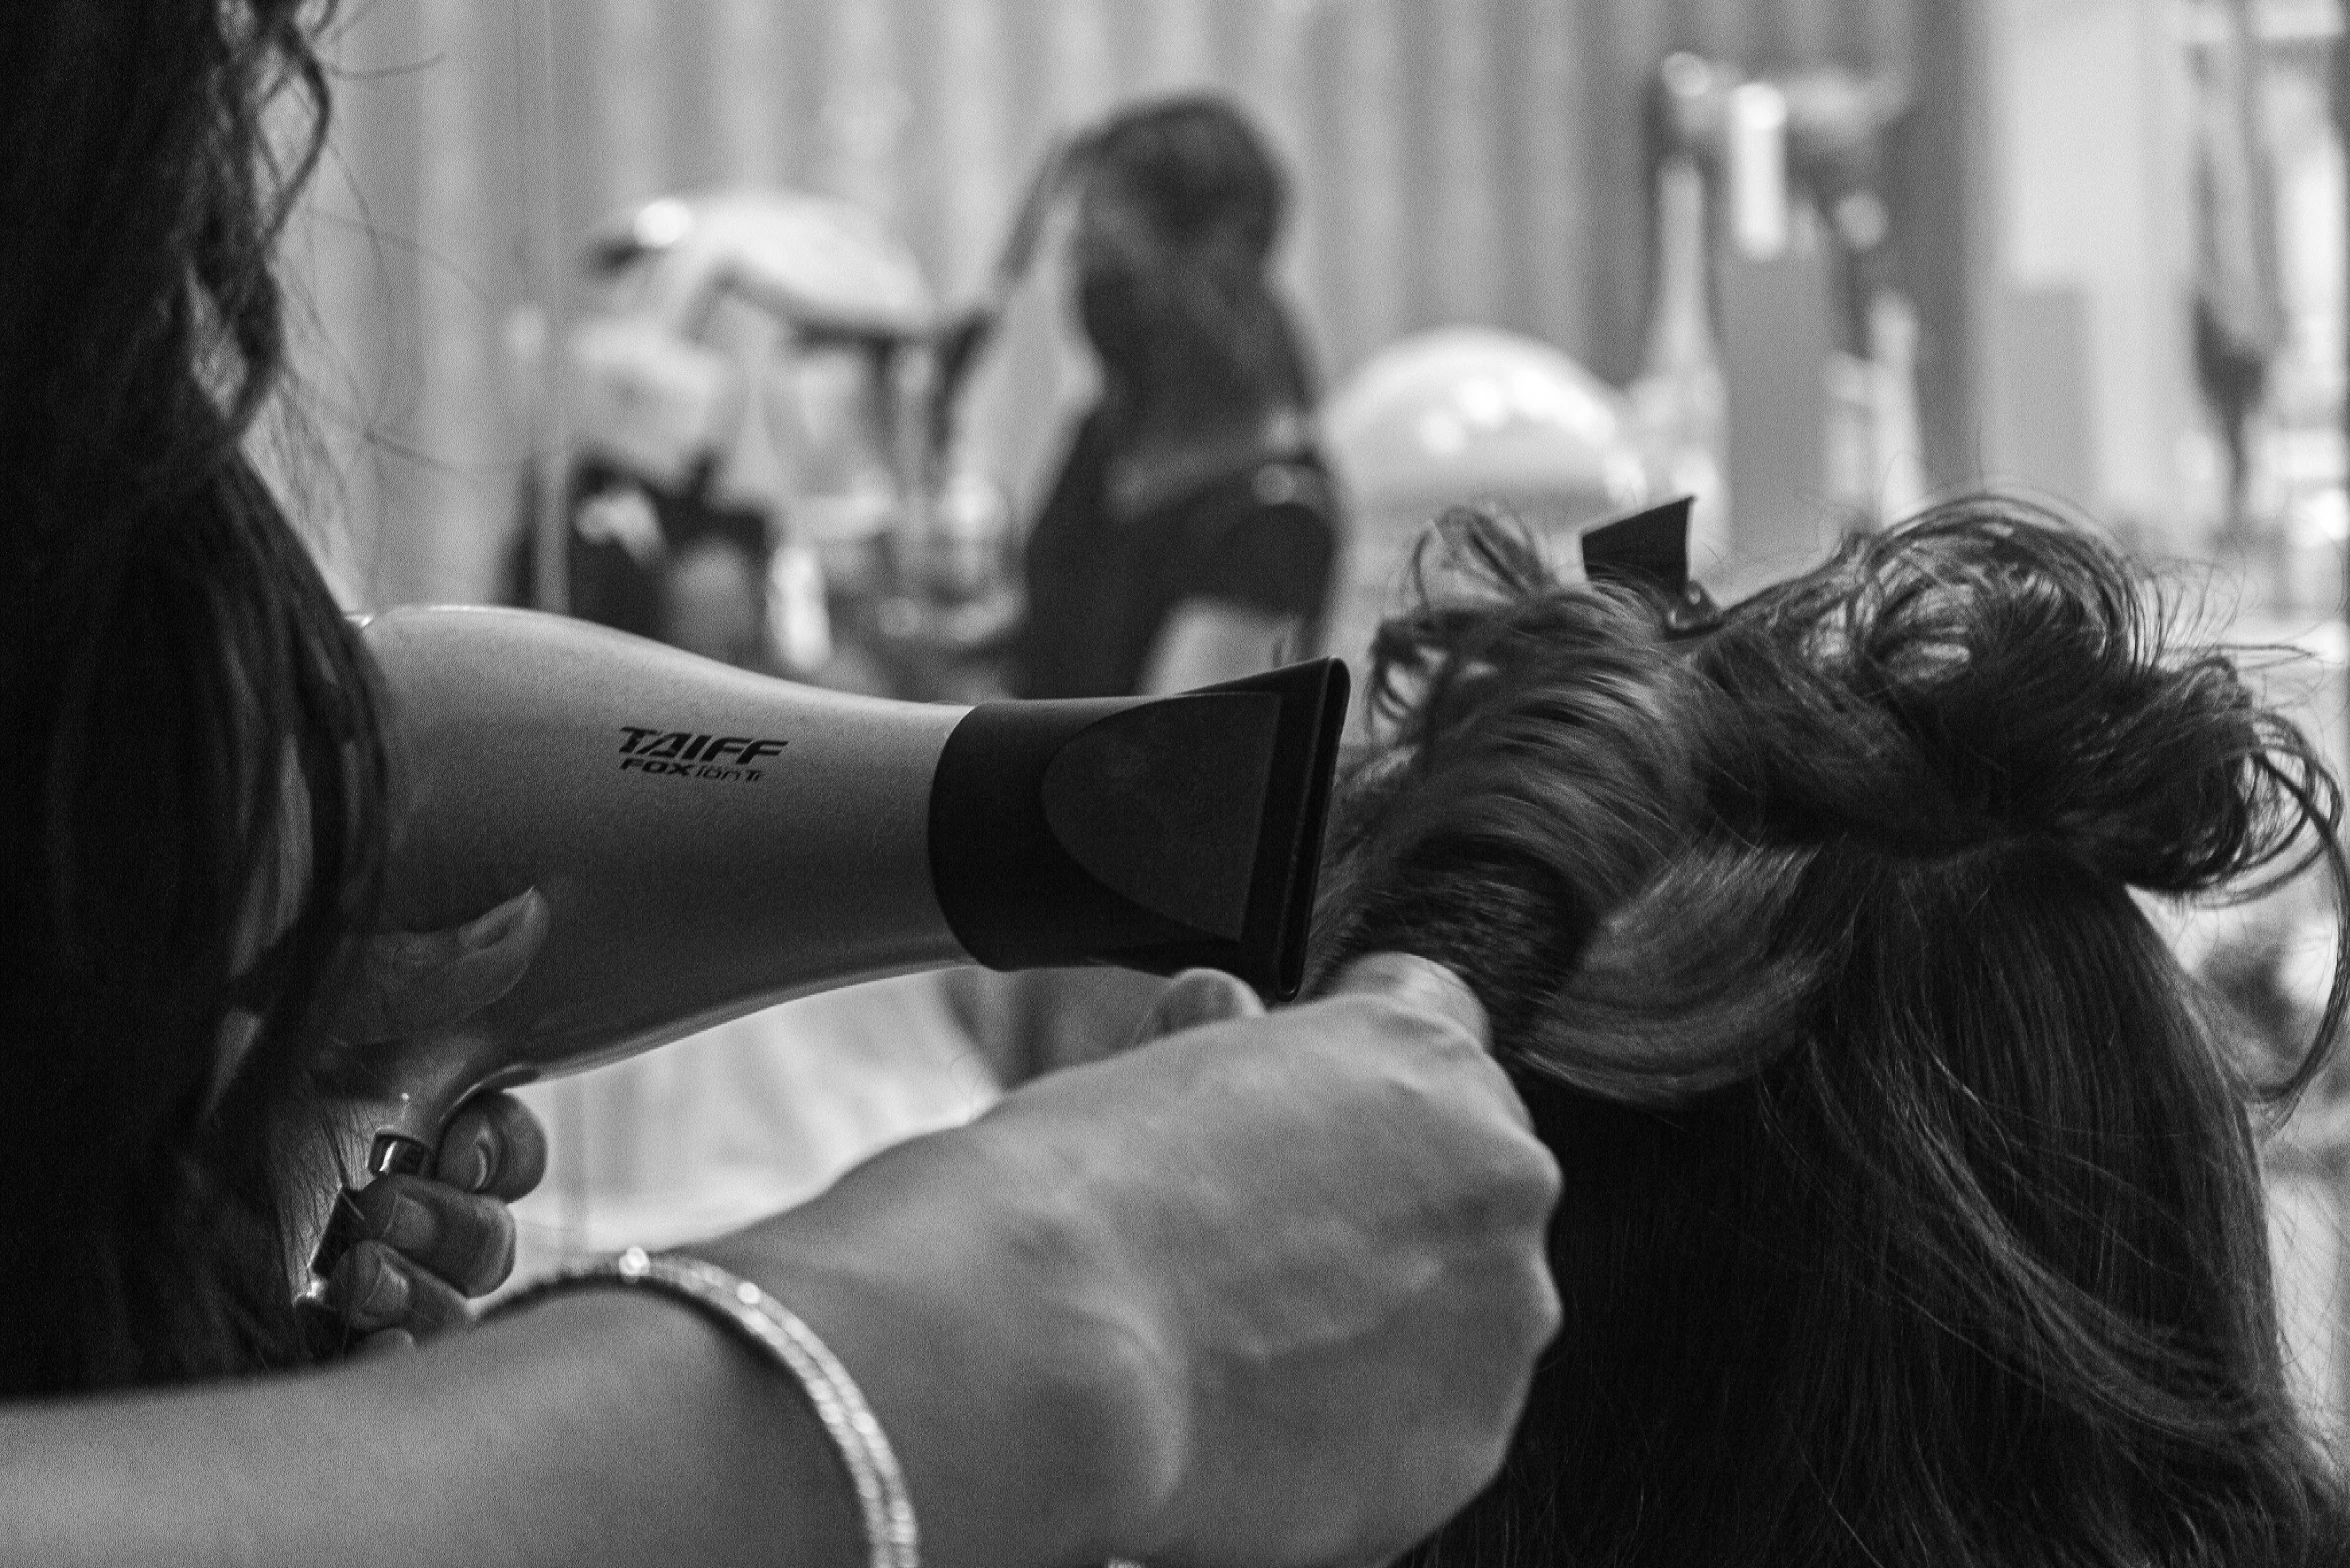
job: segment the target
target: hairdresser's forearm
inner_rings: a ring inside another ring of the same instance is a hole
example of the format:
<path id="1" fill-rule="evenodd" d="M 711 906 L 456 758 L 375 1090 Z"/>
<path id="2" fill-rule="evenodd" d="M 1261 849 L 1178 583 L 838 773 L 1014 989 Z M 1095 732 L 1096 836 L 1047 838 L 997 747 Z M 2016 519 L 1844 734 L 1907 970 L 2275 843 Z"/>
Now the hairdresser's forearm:
<path id="1" fill-rule="evenodd" d="M 1183 1396 L 1141 1326 L 1150 1287 L 1117 1265 L 1118 1245 L 1086 1202 L 1064 1200 L 991 1120 L 902 1144 L 850 1171 L 817 1202 L 698 1253 L 760 1281 L 816 1329 L 856 1377 L 900 1457 L 921 1521 L 924 1568 L 1012 1568 L 1097 1561 L 1127 1552 L 1125 1532 L 1159 1505 L 1169 1460 L 1181 1442 Z"/>
<path id="2" fill-rule="evenodd" d="M 602 1293 L 562 1300 L 455 1344 L 324 1374 L 163 1395 L 0 1411 L 0 1528 L 10 1560 L 139 1568 L 191 1565 L 560 1564 L 790 1563 L 808 1568 L 857 1568 L 862 1556 L 844 1482 L 820 1427 L 789 1387 L 691 1314 L 652 1298 Z"/>
<path id="3" fill-rule="evenodd" d="M 563 1296 L 427 1349 L 303 1376 L 104 1401 L 0 1409 L 0 1559 L 88 1565 L 537 1564 L 561 1565 L 789 1563 L 794 1568 L 862 1568 L 864 1545 L 842 1466 L 795 1383 L 688 1309 L 652 1294 L 608 1288 Z M 1136 1400 L 1114 1338 L 1088 1332 L 1089 1307 L 1059 1285 L 1095 1275 L 1055 1258 L 1072 1250 L 1050 1220 L 997 1201 L 908 1203 L 907 1190 L 988 1192 L 968 1133 L 918 1141 L 860 1170 L 821 1201 L 700 1252 L 771 1289 L 820 1332 L 856 1376 L 896 1446 L 918 1509 L 929 1568 L 1021 1568 L 1109 1556 L 1104 1523 L 1129 1506 Z"/>

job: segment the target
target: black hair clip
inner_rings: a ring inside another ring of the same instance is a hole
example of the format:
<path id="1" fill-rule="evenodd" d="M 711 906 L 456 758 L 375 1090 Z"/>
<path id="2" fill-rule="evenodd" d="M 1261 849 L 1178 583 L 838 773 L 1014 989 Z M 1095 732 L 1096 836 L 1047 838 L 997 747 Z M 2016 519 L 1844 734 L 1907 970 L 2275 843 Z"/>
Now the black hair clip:
<path id="1" fill-rule="evenodd" d="M 1668 637 L 1675 639 L 1703 634 L 1719 626 L 1724 614 L 1702 585 L 1689 579 L 1688 542 L 1693 498 L 1683 496 L 1583 533 L 1580 544 L 1586 576 L 1592 581 L 1631 585 L 1657 593 L 1664 597 L 1663 624 Z"/>

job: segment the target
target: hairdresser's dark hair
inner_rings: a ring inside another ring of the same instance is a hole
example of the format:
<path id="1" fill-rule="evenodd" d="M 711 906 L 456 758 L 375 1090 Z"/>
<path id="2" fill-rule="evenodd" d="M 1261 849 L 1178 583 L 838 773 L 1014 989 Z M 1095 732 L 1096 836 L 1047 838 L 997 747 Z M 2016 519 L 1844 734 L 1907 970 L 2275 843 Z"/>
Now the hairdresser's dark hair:
<path id="1" fill-rule="evenodd" d="M 2113 551 L 2021 505 L 1983 498 L 1845 544 L 1825 566 L 1736 607 L 1712 634 L 1669 641 L 1656 606 L 1626 588 L 1561 585 L 1523 540 L 1489 520 L 1454 518 L 1434 548 L 1453 582 L 1378 634 L 1371 696 L 1393 739 L 1353 764 L 1335 818 L 1314 975 L 1374 947 L 1420 951 L 1457 969 L 1489 1007 L 1497 1045 L 1566 1176 L 1549 1248 L 1566 1311 L 1500 1479 L 1410 1560 L 1419 1568 L 1529 1564 L 2179 1568 L 2343 1562 L 2350 1508 L 2286 1394 L 2247 1104 L 2289 1098 L 2320 1068 L 2342 1014 L 2340 977 L 2319 1039 L 2279 1082 L 2251 1083 L 2223 1053 L 2193 987 L 2132 895 L 2234 892 L 2318 864 L 2345 907 L 2337 787 L 2306 739 L 2250 693 L 2226 656 L 2182 641 L 2179 616 Z"/>
<path id="2" fill-rule="evenodd" d="M 1228 100 L 1210 95 L 1189 95 L 1144 103 L 1115 115 L 1073 147 L 1069 166 L 1082 193 L 1115 206 L 1111 253 L 1079 278 L 1081 313 L 1116 394 L 1126 398 L 1179 397 L 1204 407 L 1231 400 L 1309 406 L 1315 393 L 1309 365 L 1268 273 L 1288 202 L 1287 184 L 1277 163 L 1249 122 Z"/>
<path id="3" fill-rule="evenodd" d="M 299 1359 L 272 1129 L 298 1108 L 312 1013 L 371 910 L 384 841 L 384 760 L 368 663 L 328 589 L 242 448 L 285 353 L 270 251 L 323 136 L 327 88 L 307 35 L 323 8 L 296 0 L 11 0 L 0 23 L 0 202 L 10 233 L 0 252 L 0 920 L 8 948 L 0 969 L 0 1260 L 0 1395 L 188 1379 Z M 308 117 L 278 118 L 289 89 Z"/>

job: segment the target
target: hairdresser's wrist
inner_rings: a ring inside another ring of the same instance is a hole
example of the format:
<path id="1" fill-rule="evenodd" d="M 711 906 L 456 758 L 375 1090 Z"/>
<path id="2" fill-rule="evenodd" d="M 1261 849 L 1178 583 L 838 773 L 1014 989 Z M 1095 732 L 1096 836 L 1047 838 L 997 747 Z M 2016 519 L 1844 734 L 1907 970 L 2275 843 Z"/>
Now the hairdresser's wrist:
<path id="1" fill-rule="evenodd" d="M 936 1568 L 981 1568 L 992 1563 L 1096 1561 L 1122 1553 L 1135 1520 L 1153 1517 L 1171 1484 L 1183 1423 L 1174 1381 L 1151 1352 L 1114 1247 L 1093 1231 L 1093 1217 L 1055 1199 L 1051 1184 L 1021 1171 L 1022 1150 L 983 1123 L 907 1143 L 858 1168 L 818 1200 L 697 1253 L 762 1283 L 822 1336 L 857 1380 L 903 1466 L 921 1528 L 923 1562 Z"/>

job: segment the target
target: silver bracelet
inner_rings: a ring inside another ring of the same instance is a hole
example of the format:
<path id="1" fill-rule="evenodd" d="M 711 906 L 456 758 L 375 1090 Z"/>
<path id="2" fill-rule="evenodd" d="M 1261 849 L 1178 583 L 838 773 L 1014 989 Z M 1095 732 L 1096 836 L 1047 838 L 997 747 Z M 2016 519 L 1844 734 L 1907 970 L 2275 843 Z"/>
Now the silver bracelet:
<path id="1" fill-rule="evenodd" d="M 730 1329 L 791 1374 L 802 1387 L 847 1469 L 859 1505 L 871 1568 L 919 1568 L 918 1528 L 908 1489 L 889 1441 L 848 1371 L 811 1328 L 758 1285 L 701 1260 L 680 1254 L 655 1255 L 632 1247 L 612 1257 L 569 1269 L 521 1289 L 496 1307 L 500 1314 L 551 1294 L 602 1284 L 648 1289 L 689 1304 Z"/>

